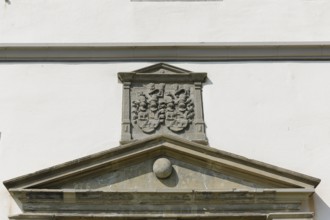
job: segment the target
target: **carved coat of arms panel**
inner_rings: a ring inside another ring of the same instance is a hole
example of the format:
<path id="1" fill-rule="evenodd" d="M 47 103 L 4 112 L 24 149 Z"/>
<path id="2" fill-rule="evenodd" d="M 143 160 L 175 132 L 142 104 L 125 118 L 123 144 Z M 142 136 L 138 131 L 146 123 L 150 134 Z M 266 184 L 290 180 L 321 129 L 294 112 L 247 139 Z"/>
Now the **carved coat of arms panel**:
<path id="1" fill-rule="evenodd" d="M 205 128 L 203 117 L 202 98 L 202 84 L 206 77 L 206 73 L 196 73 L 185 70 L 166 64 L 157 64 L 132 72 L 123 72 L 118 74 L 119 78 L 124 83 L 123 98 L 122 140 L 122 143 L 144 138 L 153 134 L 167 134 L 180 136 L 190 140 L 194 140 L 201 143 L 206 143 Z"/>
<path id="2" fill-rule="evenodd" d="M 155 83 L 148 83 L 146 84 L 140 84 L 133 87 L 131 93 L 131 118 L 135 132 L 138 133 L 144 132 L 142 133 L 150 134 L 158 131 L 166 133 L 167 132 L 171 133 L 172 132 L 177 133 L 185 131 L 189 131 L 190 126 L 194 120 L 194 110 L 195 106 L 194 101 L 194 88 L 192 84 L 177 84 Z"/>

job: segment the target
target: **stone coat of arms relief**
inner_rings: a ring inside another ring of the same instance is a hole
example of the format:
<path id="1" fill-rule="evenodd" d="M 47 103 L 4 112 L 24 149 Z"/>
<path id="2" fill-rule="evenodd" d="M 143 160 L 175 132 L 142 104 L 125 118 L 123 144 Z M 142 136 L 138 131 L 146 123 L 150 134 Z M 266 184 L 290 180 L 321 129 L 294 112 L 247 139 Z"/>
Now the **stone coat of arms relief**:
<path id="1" fill-rule="evenodd" d="M 151 133 L 161 126 L 165 126 L 173 132 L 179 132 L 185 129 L 193 122 L 194 116 L 194 103 L 193 98 L 191 95 L 191 86 L 175 84 L 166 86 L 165 82 L 157 84 L 153 83 L 150 83 L 145 86 L 145 91 L 138 94 L 135 100 L 132 101 L 132 119 L 134 124 L 137 124 L 140 129 L 145 133 Z"/>
<path id="2" fill-rule="evenodd" d="M 117 74 L 123 85 L 123 107 L 122 130 L 122 138 L 121 143 L 126 143 L 134 140 L 141 139 L 153 134 L 168 134 L 181 136 L 187 139 L 201 143 L 207 144 L 203 115 L 202 100 L 202 84 L 206 79 L 207 73 L 193 72 L 166 64 L 161 63 L 131 72 L 121 72 Z"/>

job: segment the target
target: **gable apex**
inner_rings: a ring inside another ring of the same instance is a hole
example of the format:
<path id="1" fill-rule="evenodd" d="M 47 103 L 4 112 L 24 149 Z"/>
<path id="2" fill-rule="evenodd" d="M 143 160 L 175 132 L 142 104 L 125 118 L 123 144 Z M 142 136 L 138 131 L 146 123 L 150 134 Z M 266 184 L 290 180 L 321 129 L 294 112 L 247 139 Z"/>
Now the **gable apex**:
<path id="1" fill-rule="evenodd" d="M 126 166 L 130 161 L 135 162 L 138 160 L 142 161 L 152 155 L 156 157 L 163 156 L 168 156 L 193 163 L 197 163 L 201 167 L 206 167 L 218 172 L 233 173 L 236 175 L 261 181 L 266 180 L 275 186 L 287 188 L 307 188 L 311 189 L 315 187 L 319 184 L 320 180 L 316 178 L 278 167 L 219 150 L 186 140 L 175 136 L 167 135 L 155 135 L 147 138 L 123 145 L 101 152 L 58 165 L 33 173 L 12 179 L 4 182 L 4 184 L 8 189 L 15 188 L 38 188 L 55 184 L 60 181 L 66 180 L 67 181 L 78 176 L 87 175 L 98 172 L 98 171 L 110 166 L 121 167 Z"/>
<path id="2" fill-rule="evenodd" d="M 57 219 L 61 220 L 82 218 L 88 220 L 98 216 L 103 219 L 116 219 L 118 213 L 122 217 L 132 217 L 141 219 L 154 218 L 148 214 L 166 214 L 159 217 L 164 219 L 168 215 L 182 216 L 194 213 L 205 217 L 212 213 L 218 218 L 225 214 L 234 220 L 243 219 L 250 219 L 246 215 L 252 217 L 256 214 L 262 215 L 264 219 L 268 219 L 270 213 L 286 214 L 282 217 L 298 218 L 305 214 L 309 209 L 301 208 L 309 199 L 320 180 L 315 178 L 212 148 L 177 137 L 168 135 L 156 135 L 101 152 L 10 180 L 3 182 L 24 213 L 11 218 L 14 219 L 35 219 L 46 213 L 50 215 L 40 217 L 46 220 Z M 163 176 L 163 163 L 158 161 L 166 161 L 165 171 L 171 169 L 170 173 Z M 308 212 L 309 217 L 314 213 Z"/>
<path id="3" fill-rule="evenodd" d="M 142 68 L 139 69 L 132 72 L 141 73 L 151 73 L 158 72 L 160 70 L 166 70 L 173 73 L 187 73 L 191 72 L 191 71 L 181 68 L 171 65 L 164 63 L 158 63 L 156 64 Z M 160 72 L 160 74 L 163 73 L 165 72 Z"/>
<path id="4" fill-rule="evenodd" d="M 118 72 L 118 79 L 122 82 L 163 82 L 168 83 L 166 82 L 178 83 L 182 82 L 187 83 L 192 83 L 197 82 L 201 83 L 205 81 L 208 73 L 202 72 L 194 72 L 184 69 L 165 63 L 158 63 L 153 65 L 141 68 L 137 70 L 129 72 Z"/>

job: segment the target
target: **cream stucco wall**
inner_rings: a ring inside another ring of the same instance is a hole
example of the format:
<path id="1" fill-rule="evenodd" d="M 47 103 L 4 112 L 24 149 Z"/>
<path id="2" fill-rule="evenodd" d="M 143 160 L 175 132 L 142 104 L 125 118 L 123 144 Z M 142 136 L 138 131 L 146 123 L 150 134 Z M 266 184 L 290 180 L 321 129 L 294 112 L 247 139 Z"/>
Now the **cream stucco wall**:
<path id="1" fill-rule="evenodd" d="M 265 42 L 330 41 L 330 0 L 226 0 L 214 2 L 134 2 L 127 0 L 55 0 L 3 0 L 0 4 L 0 43 L 39 43 L 156 42 Z M 207 135 L 211 146 L 323 179 L 314 196 L 317 220 L 328 220 L 330 215 L 330 85 L 330 62 L 288 62 L 187 62 L 169 63 L 186 69 L 208 72 L 209 79 L 204 88 L 204 107 Z M 120 138 L 121 98 L 121 86 L 118 82 L 116 73 L 140 68 L 154 63 L 141 62 L 51 63 L 35 63 L 14 62 L 0 64 L 0 181 L 8 179 L 116 146 Z M 20 212 L 4 187 L 0 183 L 0 220 L 6 220 L 8 215 Z"/>
<path id="2" fill-rule="evenodd" d="M 282 41 L 330 41 L 330 13 L 330 1 L 324 0 L 233 0 L 190 2 L 132 2 L 128 0 L 99 0 L 95 1 L 83 0 L 28 0 L 5 0 L 10 2 L 9 4 L 2 0 L 0 4 L 0 43 L 36 42 L 40 43 L 63 42 L 67 43 L 72 42 L 162 42 L 226 42 Z"/>

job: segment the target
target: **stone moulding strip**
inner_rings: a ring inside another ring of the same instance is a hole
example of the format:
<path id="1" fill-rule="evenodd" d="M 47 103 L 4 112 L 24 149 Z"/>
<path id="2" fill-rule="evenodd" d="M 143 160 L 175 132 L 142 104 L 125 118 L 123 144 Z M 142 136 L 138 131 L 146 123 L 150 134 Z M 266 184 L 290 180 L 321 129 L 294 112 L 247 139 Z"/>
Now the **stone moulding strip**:
<path id="1" fill-rule="evenodd" d="M 236 43 L 231 43 L 95 43 L 87 44 L 88 43 L 77 44 L 0 44 L 0 62 L 17 61 L 29 61 L 33 62 L 54 61 L 80 61 L 84 62 L 93 61 L 227 61 L 280 60 L 330 60 L 330 42 L 264 42 Z"/>
<path id="2" fill-rule="evenodd" d="M 283 212 L 288 212 L 285 214 L 296 213 L 290 217 L 300 214 L 305 214 L 301 210 L 301 204 L 313 193 L 312 190 L 300 189 L 261 189 L 257 191 L 253 190 L 238 190 L 218 191 L 214 190 L 210 191 L 206 190 L 184 190 L 175 192 L 171 192 L 164 191 L 160 192 L 154 191 L 147 192 L 131 191 L 113 191 L 81 190 L 52 190 L 35 189 L 31 190 L 9 190 L 21 203 L 21 207 L 25 214 L 32 212 L 36 214 L 47 213 L 61 213 L 62 215 L 75 213 L 84 216 L 98 216 L 119 214 L 122 215 L 139 215 L 148 213 L 168 215 L 184 215 L 203 214 L 207 216 L 211 213 L 220 217 L 224 214 L 231 216 L 235 213 L 239 216 L 247 216 L 257 214 L 264 214 L 268 213 L 267 218 L 271 212 L 275 219 L 280 219 Z"/>
<path id="3" fill-rule="evenodd" d="M 156 219 L 167 219 L 171 220 L 179 218 L 180 219 L 217 219 L 222 218 L 236 220 L 234 219 L 247 220 L 262 220 L 285 219 L 302 219 L 306 220 L 308 219 L 312 219 L 314 215 L 310 212 L 298 213 L 293 212 L 291 213 L 272 213 L 268 214 L 252 213 L 239 214 L 235 213 L 226 213 L 218 214 L 208 213 L 207 215 L 199 214 L 179 214 L 181 215 L 173 214 L 151 214 L 153 213 L 145 214 L 97 214 L 93 215 L 89 214 L 77 214 L 73 213 L 69 214 L 51 213 L 45 213 L 41 214 L 35 213 L 28 213 L 12 216 L 11 215 L 10 219 L 15 220 L 28 220 L 32 219 L 34 220 L 38 219 L 43 220 L 51 220 L 56 219 L 60 220 L 64 219 L 66 220 L 70 218 L 89 219 L 97 220 L 98 219 L 114 219 L 118 220 L 127 219 L 149 219 L 147 218 Z"/>
<path id="4" fill-rule="evenodd" d="M 314 189 L 269 189 L 247 190 L 225 190 L 221 191 L 215 190 L 188 190 L 166 191 L 136 191 L 132 190 L 122 191 L 77 190 L 66 189 L 10 189 L 10 193 L 20 200 L 25 211 L 55 211 L 59 209 L 63 211 L 70 210 L 69 206 L 73 205 L 74 209 L 78 209 L 77 204 L 81 204 L 81 210 L 85 209 L 84 204 L 92 204 L 96 205 L 88 209 L 98 212 L 103 210 L 106 211 L 111 207 L 120 204 L 124 206 L 137 205 L 143 210 L 143 206 L 158 205 L 182 205 L 203 204 L 216 205 L 219 209 L 232 210 L 234 205 L 254 206 L 259 203 L 259 206 L 266 205 L 265 207 L 270 208 L 265 203 L 274 205 L 279 204 L 286 205 L 285 209 L 296 209 L 300 202 L 308 198 L 314 193 Z M 229 201 L 232 206 L 228 209 L 226 206 Z M 50 206 L 40 206 L 37 204 L 47 204 Z M 55 204 L 63 204 L 61 207 Z M 242 208 L 238 206 L 237 208 Z"/>

